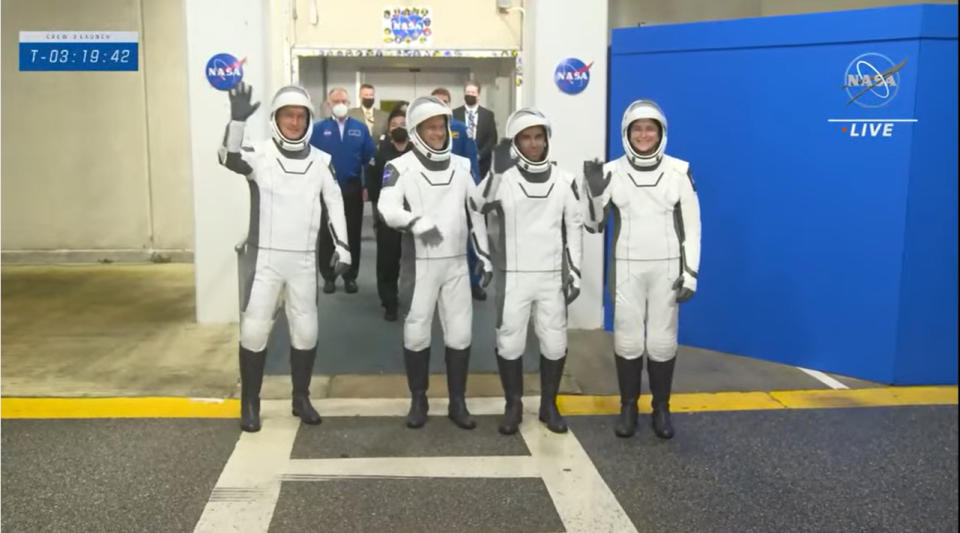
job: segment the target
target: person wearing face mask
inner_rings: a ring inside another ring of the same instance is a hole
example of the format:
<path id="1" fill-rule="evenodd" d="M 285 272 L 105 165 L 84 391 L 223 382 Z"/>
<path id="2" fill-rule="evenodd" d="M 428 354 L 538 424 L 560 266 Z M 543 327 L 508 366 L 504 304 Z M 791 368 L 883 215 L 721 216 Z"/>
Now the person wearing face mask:
<path id="1" fill-rule="evenodd" d="M 384 169 L 378 209 L 383 221 L 392 228 L 413 233 L 416 273 L 412 301 L 405 321 L 403 339 L 405 365 L 411 397 L 411 404 L 406 423 L 409 428 L 420 428 L 427 422 L 430 347 L 434 309 L 439 308 L 446 349 L 445 357 L 449 398 L 448 417 L 459 427 L 472 430 L 476 424 L 466 407 L 465 396 L 472 335 L 472 307 L 465 254 L 467 239 L 471 239 L 479 256 L 485 285 L 492 279 L 493 270 L 487 251 L 486 223 L 474 207 L 475 188 L 467 160 L 450 152 L 450 109 L 436 97 L 418 97 L 407 108 L 406 125 L 413 150 L 387 163 Z"/>
<path id="2" fill-rule="evenodd" d="M 614 220 L 613 269 L 607 285 L 615 288 L 614 343 L 616 367 L 621 395 L 621 412 L 615 427 L 616 436 L 631 437 L 636 430 L 643 354 L 646 350 L 653 411 L 650 424 L 658 437 L 668 439 L 675 435 L 668 409 L 677 350 L 679 304 L 689 300 L 696 292 L 700 257 L 700 207 L 689 163 L 665 154 L 668 130 L 666 117 L 658 105 L 651 100 L 637 100 L 628 106 L 621 120 L 621 138 L 625 154 L 621 157 L 602 165 L 597 161 L 583 163 L 588 198 L 588 231 L 602 231 L 611 212 Z"/>
<path id="3" fill-rule="evenodd" d="M 492 150 L 497 141 L 497 128 L 493 111 L 479 105 L 480 86 L 478 82 L 471 80 L 464 87 L 464 105 L 453 110 L 454 118 L 466 124 L 468 137 L 475 140 L 478 150 L 478 167 L 479 179 L 485 178 L 490 168 Z"/>
<path id="4" fill-rule="evenodd" d="M 250 221 L 246 245 L 255 262 L 249 290 L 243 303 L 240 328 L 241 428 L 252 433 L 260 429 L 260 394 L 266 355 L 266 346 L 282 296 L 290 330 L 290 363 L 293 386 L 293 414 L 307 424 L 319 424 L 321 419 L 309 401 L 309 387 L 317 349 L 318 327 L 316 294 L 317 284 L 315 257 L 318 235 L 331 234 L 336 245 L 333 255 L 333 271 L 339 273 L 349 268 L 352 256 L 342 240 L 346 230 L 341 191 L 334 178 L 330 155 L 310 146 L 312 104 L 306 90 L 297 86 L 285 86 L 273 97 L 270 116 L 272 140 L 241 147 L 246 121 L 261 104 L 251 103 L 252 88 L 242 83 L 229 92 L 231 119 L 218 154 L 219 162 L 228 169 L 246 177 L 251 190 Z"/>
<path id="5" fill-rule="evenodd" d="M 365 123 L 375 143 L 382 141 L 388 129 L 388 113 L 374 107 L 375 103 L 375 89 L 373 85 L 366 83 L 361 85 L 359 93 L 360 102 L 360 106 L 348 109 L 348 116 L 355 118 Z"/>
<path id="6" fill-rule="evenodd" d="M 376 266 L 378 295 L 385 310 L 384 319 L 391 322 L 398 320 L 398 282 L 400 270 L 401 250 L 401 233 L 381 222 L 376 206 L 379 200 L 381 188 L 380 180 L 370 179 L 368 183 L 368 194 L 374 209 L 374 223 L 377 246 L 377 261 Z M 401 103 L 389 114 L 387 122 L 388 126 L 386 136 L 379 144 L 374 162 L 368 172 L 368 176 L 382 176 L 385 165 L 390 161 L 406 153 L 412 149 L 406 126 L 406 103 Z"/>
<path id="7" fill-rule="evenodd" d="M 541 401 L 538 418 L 553 432 L 567 432 L 567 423 L 557 410 L 556 400 L 565 360 L 567 344 L 567 307 L 580 294 L 580 269 L 582 254 L 583 212 L 578 180 L 549 159 L 551 125 L 543 113 L 533 108 L 520 108 L 507 119 L 506 139 L 494 149 L 493 170 L 478 186 L 476 202 L 482 212 L 494 212 L 499 218 L 500 234 L 494 237 L 497 266 L 505 275 L 498 276 L 497 306 L 496 357 L 506 401 L 504 417 L 498 429 L 505 435 L 516 433 L 521 422 L 523 381 L 521 357 L 525 349 L 528 324 L 533 313 L 534 328 L 540 344 Z"/>
<path id="8" fill-rule="evenodd" d="M 376 149 L 368 129 L 364 123 L 347 115 L 349 102 L 346 90 L 342 88 L 334 88 L 328 93 L 327 106 L 332 116 L 314 124 L 310 144 L 330 154 L 332 158 L 337 181 L 341 188 L 347 227 L 347 240 L 353 261 L 350 269 L 342 274 L 345 292 L 354 294 L 359 290 L 356 281 L 359 270 L 365 180 L 364 171 L 373 158 Z M 335 243 L 328 234 L 322 234 L 318 249 L 318 262 L 321 274 L 324 279 L 323 292 L 329 294 L 336 290 L 336 275 L 329 266 Z"/>
<path id="9" fill-rule="evenodd" d="M 467 125 L 453 117 L 451 121 L 452 153 L 468 158 L 471 163 L 471 169 L 475 183 L 479 183 L 481 177 L 478 173 L 478 153 L 476 141 L 468 135 Z M 480 285 L 480 278 L 477 274 L 478 270 L 476 266 L 478 260 L 472 246 L 468 246 L 468 262 L 470 274 L 471 292 L 474 299 L 480 301 L 486 300 L 486 292 Z M 436 97 L 449 106 L 451 101 L 451 96 L 448 90 L 442 87 L 434 89 L 431 95 Z"/>

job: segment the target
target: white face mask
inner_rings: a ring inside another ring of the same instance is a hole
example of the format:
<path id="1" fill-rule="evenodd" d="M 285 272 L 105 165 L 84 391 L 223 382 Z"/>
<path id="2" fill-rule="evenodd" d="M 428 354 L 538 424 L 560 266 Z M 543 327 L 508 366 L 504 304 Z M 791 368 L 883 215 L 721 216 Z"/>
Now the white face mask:
<path id="1" fill-rule="evenodd" d="M 347 115 L 348 109 L 346 104 L 338 103 L 333 106 L 331 110 L 333 114 L 336 118 L 341 119 Z"/>

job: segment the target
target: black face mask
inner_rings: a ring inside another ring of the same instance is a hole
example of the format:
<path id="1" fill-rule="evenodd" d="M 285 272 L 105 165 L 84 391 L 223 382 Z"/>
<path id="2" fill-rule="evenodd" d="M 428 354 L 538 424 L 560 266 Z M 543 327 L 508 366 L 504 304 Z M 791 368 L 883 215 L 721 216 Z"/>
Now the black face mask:
<path id="1" fill-rule="evenodd" d="M 390 137 L 394 142 L 399 143 L 405 143 L 408 139 L 408 133 L 406 129 L 397 127 L 390 131 Z"/>
<path id="2" fill-rule="evenodd" d="M 362 102 L 362 106 L 368 109 L 372 108 L 374 104 L 375 99 L 373 98 L 364 98 L 360 101 Z"/>
<path id="3" fill-rule="evenodd" d="M 477 102 L 477 97 L 472 95 L 465 95 L 464 100 L 467 106 L 474 106 Z"/>

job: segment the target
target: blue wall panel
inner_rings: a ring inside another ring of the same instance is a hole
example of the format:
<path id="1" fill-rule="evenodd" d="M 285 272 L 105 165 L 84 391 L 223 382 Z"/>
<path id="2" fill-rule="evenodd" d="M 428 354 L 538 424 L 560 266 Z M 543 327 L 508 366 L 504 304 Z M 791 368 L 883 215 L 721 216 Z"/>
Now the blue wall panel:
<path id="1" fill-rule="evenodd" d="M 953 85 L 917 76 L 922 69 L 920 28 L 950 34 L 938 22 L 948 7 L 956 21 L 956 6 L 913 6 L 901 8 L 615 30 L 611 47 L 610 158 L 621 156 L 619 118 L 629 102 L 641 97 L 655 99 L 664 109 L 670 126 L 667 152 L 691 162 L 702 209 L 703 247 L 698 295 L 682 307 L 680 341 L 687 344 L 886 382 L 897 381 L 899 345 L 912 343 L 922 332 L 903 319 L 905 311 L 926 325 L 934 310 L 946 319 L 935 321 L 947 340 L 937 342 L 928 357 L 943 361 L 942 350 L 953 341 L 952 382 L 956 381 L 956 152 L 952 150 L 953 170 L 925 170 L 952 182 L 951 205 L 940 197 L 935 215 L 907 204 L 908 195 L 936 194 L 935 188 L 910 182 L 917 169 L 917 132 L 935 136 L 942 126 L 926 121 L 894 124 L 892 137 L 851 137 L 848 123 L 827 122 L 831 119 L 872 119 L 917 118 L 918 90 L 937 91 L 953 99 L 952 129 L 956 143 L 956 62 L 952 67 Z M 869 110 L 852 103 L 842 87 L 850 60 L 866 52 L 883 54 L 898 62 L 906 58 L 896 96 L 884 107 Z M 952 285 L 945 283 L 940 306 L 929 307 L 930 296 L 902 296 L 901 279 L 922 285 L 944 278 L 952 267 Z M 931 271 L 925 259 L 916 264 L 904 259 L 912 248 L 927 249 L 931 240 L 947 238 L 953 234 L 941 255 L 953 257 Z M 950 222 L 952 229 L 912 239 L 922 226 Z M 930 61 L 941 77 L 951 75 L 943 53 Z M 907 382 L 929 382 L 931 371 L 920 369 Z M 938 41 L 956 56 L 956 22 L 951 40 Z M 952 326 L 943 326 L 952 306 Z M 937 371 L 951 380 L 949 369 Z"/>
<path id="2" fill-rule="evenodd" d="M 921 48 L 916 115 L 919 121 L 914 140 L 906 225 L 908 238 L 904 252 L 900 323 L 895 381 L 899 383 L 957 383 L 957 318 L 958 265 L 957 250 L 958 233 L 957 202 L 958 141 L 957 72 L 958 49 L 956 40 L 924 39 L 920 43 Z"/>

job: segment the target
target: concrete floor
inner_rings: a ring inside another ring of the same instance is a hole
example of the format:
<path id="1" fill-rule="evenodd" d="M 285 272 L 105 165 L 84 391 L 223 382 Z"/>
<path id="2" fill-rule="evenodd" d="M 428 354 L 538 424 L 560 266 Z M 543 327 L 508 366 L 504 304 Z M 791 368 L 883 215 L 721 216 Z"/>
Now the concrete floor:
<path id="1" fill-rule="evenodd" d="M 3 396 L 177 396 L 225 398 L 237 395 L 237 324 L 199 325 L 194 322 L 193 265 L 180 264 L 96 265 L 10 266 L 2 267 L 2 326 L 0 342 Z M 369 250 L 361 269 L 361 292 L 353 296 L 339 292 L 321 298 L 321 319 L 338 316 L 353 323 L 351 339 L 364 339 L 358 347 L 331 337 L 325 341 L 333 348 L 319 353 L 313 386 L 314 397 L 405 397 L 407 393 L 400 352 L 400 323 L 383 322 L 373 283 L 373 252 Z M 822 383 L 794 367 L 688 347 L 681 347 L 674 391 L 681 392 L 744 391 L 827 388 Z M 568 362 L 561 391 L 576 394 L 613 394 L 617 392 L 611 335 L 603 331 L 571 330 Z M 493 354 L 492 302 L 476 302 L 475 347 L 472 359 L 468 393 L 472 396 L 498 396 L 502 394 Z M 271 341 L 264 393 L 265 398 L 284 398 L 289 394 L 286 333 L 280 320 Z M 530 394 L 539 391 L 535 339 L 531 338 L 526 361 L 525 387 Z M 441 349 L 434 347 L 431 395 L 445 396 Z M 869 387 L 875 384 L 838 376 L 849 387 Z M 328 336 L 340 329 L 329 325 L 321 330 Z"/>
<path id="2" fill-rule="evenodd" d="M 241 435 L 234 420 L 113 420 L 2 420 L 3 531 L 155 531 L 159 532 L 230 531 L 239 523 L 232 513 L 210 513 L 216 509 L 249 513 L 238 530 L 287 532 L 316 531 L 476 532 L 605 531 L 811 531 L 957 531 L 957 406 L 680 413 L 674 416 L 679 435 L 671 441 L 658 440 L 645 424 L 633 439 L 614 438 L 612 416 L 569 416 L 571 432 L 562 436 L 548 433 L 529 412 L 521 433 L 506 438 L 495 432 L 496 416 L 480 415 L 476 431 L 461 431 L 439 415 L 419 431 L 407 430 L 397 416 L 330 416 L 319 427 L 302 426 L 290 417 L 285 402 L 272 402 L 261 433 Z"/>

